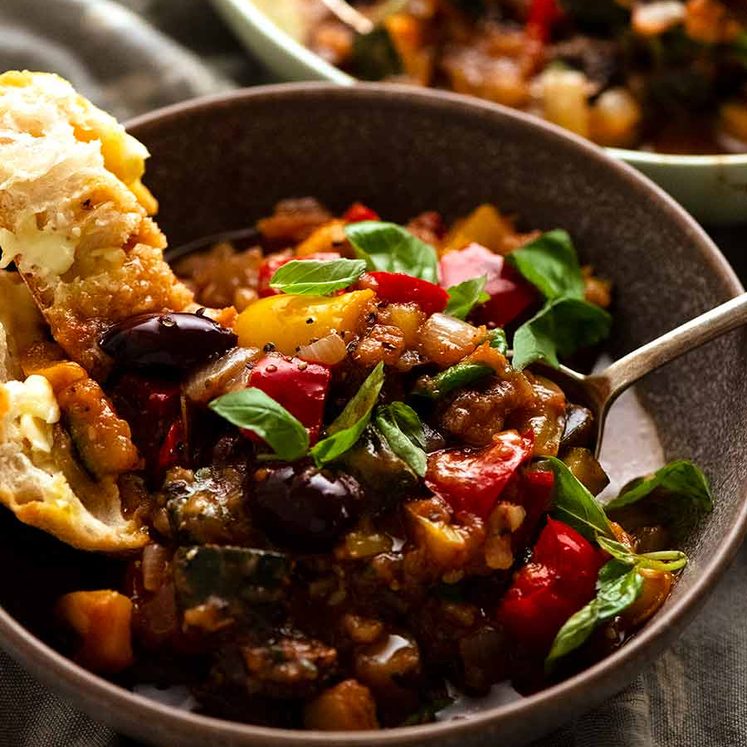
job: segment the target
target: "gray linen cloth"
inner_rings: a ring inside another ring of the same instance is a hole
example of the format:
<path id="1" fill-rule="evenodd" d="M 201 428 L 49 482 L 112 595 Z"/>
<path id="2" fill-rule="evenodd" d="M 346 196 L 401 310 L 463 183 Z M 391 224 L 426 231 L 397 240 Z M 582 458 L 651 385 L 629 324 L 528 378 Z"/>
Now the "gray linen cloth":
<path id="1" fill-rule="evenodd" d="M 56 71 L 69 79 L 83 92 L 121 118 L 190 97 L 266 80 L 261 68 L 240 49 L 203 0 L 122 0 L 121 5 L 107 0 L 0 0 L 0 69 L 23 68 Z M 723 747 L 747 744 L 747 601 L 744 578 L 747 556 L 744 551 L 698 617 L 679 642 L 619 696 L 539 742 L 533 747 Z M 134 743 L 79 712 L 36 681 L 6 655 L 0 652 L 0 747 L 133 747 Z M 738 236 L 720 233 L 719 240 L 738 246 Z M 747 271 L 744 258 L 733 255 L 742 270 Z"/>

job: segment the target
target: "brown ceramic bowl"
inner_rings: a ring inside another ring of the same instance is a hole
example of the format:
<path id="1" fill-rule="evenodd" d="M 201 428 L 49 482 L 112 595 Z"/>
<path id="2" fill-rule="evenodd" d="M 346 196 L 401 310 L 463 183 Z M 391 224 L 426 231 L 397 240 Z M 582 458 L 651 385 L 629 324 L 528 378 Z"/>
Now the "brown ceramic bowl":
<path id="1" fill-rule="evenodd" d="M 337 210 L 359 199 L 389 218 L 400 221 L 424 209 L 438 209 L 451 219 L 488 200 L 523 217 L 527 226 L 564 227 L 572 233 L 583 256 L 613 280 L 616 288 L 615 329 L 611 351 L 615 357 L 743 290 L 727 263 L 696 223 L 659 189 L 588 143 L 518 113 L 459 96 L 387 86 L 362 86 L 347 90 L 328 85 L 301 84 L 242 91 L 173 107 L 136 120 L 130 130 L 152 150 L 147 181 L 161 201 L 160 221 L 174 247 L 207 235 L 247 227 L 283 197 L 313 195 Z M 69 584 L 95 586 L 105 574 L 105 561 L 67 550 L 33 530 L 14 524 L 5 510 L 0 516 L 0 567 L 13 570 L 0 575 L 0 643 L 37 676 L 94 717 L 153 744 L 300 747 L 319 745 L 371 747 L 513 745 L 547 732 L 621 689 L 677 636 L 701 606 L 739 547 L 747 519 L 747 468 L 742 445 L 747 426 L 747 381 L 742 368 L 747 356 L 747 331 L 736 331 L 647 378 L 639 392 L 655 422 L 666 458 L 692 457 L 711 475 L 717 506 L 685 548 L 692 560 L 663 610 L 621 650 L 573 678 L 526 699 L 486 710 L 469 719 L 370 733 L 291 732 L 227 722 L 183 712 L 146 699 L 84 671 L 44 644 L 51 595 Z"/>

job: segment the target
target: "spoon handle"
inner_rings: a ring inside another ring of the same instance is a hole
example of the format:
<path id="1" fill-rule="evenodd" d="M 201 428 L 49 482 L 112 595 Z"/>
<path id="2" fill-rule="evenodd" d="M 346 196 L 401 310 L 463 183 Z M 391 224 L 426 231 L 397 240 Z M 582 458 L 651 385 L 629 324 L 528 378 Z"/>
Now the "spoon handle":
<path id="1" fill-rule="evenodd" d="M 615 399 L 621 392 L 645 375 L 680 356 L 726 333 L 747 323 L 747 292 L 736 297 L 670 331 L 619 359 L 609 366 L 600 376 L 606 383 L 607 394 L 610 401 Z"/>

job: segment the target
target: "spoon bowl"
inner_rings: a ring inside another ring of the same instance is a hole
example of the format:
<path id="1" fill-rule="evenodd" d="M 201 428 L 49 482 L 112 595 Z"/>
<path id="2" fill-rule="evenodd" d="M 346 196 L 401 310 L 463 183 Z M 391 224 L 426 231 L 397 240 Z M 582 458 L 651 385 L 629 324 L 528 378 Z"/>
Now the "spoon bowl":
<path id="1" fill-rule="evenodd" d="M 594 417 L 595 428 L 593 444 L 594 454 L 598 457 L 601 449 L 606 419 L 611 406 L 622 393 L 641 378 L 682 355 L 747 323 L 747 293 L 742 293 L 734 298 L 662 335 L 620 358 L 600 372 L 585 375 L 563 365 L 544 372 L 574 399 L 590 409 Z"/>

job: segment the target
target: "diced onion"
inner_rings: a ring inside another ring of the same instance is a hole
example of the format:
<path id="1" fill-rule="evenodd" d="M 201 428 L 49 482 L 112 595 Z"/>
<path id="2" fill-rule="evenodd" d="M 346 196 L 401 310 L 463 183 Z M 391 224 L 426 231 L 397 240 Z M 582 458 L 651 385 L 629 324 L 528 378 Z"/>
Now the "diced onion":
<path id="1" fill-rule="evenodd" d="M 318 363 L 328 365 L 334 365 L 344 359 L 347 351 L 345 343 L 341 337 L 337 334 L 333 333 L 307 345 L 301 346 L 297 353 L 297 357 L 308 362 Z"/>
<path id="2" fill-rule="evenodd" d="M 541 75 L 542 87 L 542 98 L 544 109 L 544 116 L 547 120 L 585 137 L 589 136 L 589 121 L 590 113 L 588 99 L 590 81 L 582 72 L 575 70 L 549 68 Z"/>
<path id="3" fill-rule="evenodd" d="M 256 348 L 234 348 L 216 360 L 209 363 L 196 370 L 187 381 L 184 388 L 184 392 L 188 399 L 197 403 L 206 403 L 223 394 L 243 388 L 247 385 L 250 372 L 248 364 L 256 360 L 260 355 L 260 351 Z"/>
<path id="4" fill-rule="evenodd" d="M 160 589 L 164 582 L 166 570 L 168 562 L 168 551 L 163 546 L 156 544 L 149 544 L 143 549 L 142 560 L 142 578 L 143 586 L 146 591 L 154 592 Z"/>
<path id="5" fill-rule="evenodd" d="M 685 20 L 686 8 L 684 4 L 678 0 L 661 0 L 645 4 L 637 3 L 633 6 L 632 21 L 632 27 L 636 33 L 647 36 L 657 36 L 680 24 Z"/>
<path id="6" fill-rule="evenodd" d="M 598 97 L 591 109 L 591 138 L 598 144 L 610 147 L 630 147 L 636 139 L 639 124 L 642 118 L 641 106 L 628 90 L 622 87 L 608 89 Z"/>
<path id="7" fill-rule="evenodd" d="M 452 365 L 460 360 L 471 352 L 479 341 L 481 334 L 479 329 L 468 323 L 448 315 L 437 313 L 431 316 L 422 327 L 421 345 L 424 353 L 432 361 L 444 367 Z"/>

